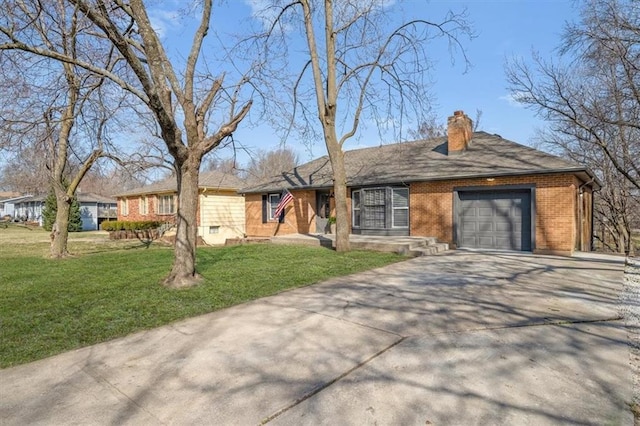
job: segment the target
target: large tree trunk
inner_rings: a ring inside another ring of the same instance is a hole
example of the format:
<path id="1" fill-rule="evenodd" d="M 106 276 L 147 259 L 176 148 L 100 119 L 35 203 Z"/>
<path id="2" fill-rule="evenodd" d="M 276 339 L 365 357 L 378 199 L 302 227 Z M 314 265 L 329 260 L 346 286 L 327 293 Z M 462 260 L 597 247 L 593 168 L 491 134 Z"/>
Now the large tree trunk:
<path id="1" fill-rule="evenodd" d="M 182 166 L 176 167 L 178 186 L 178 194 L 176 223 L 177 227 L 174 251 L 174 262 L 170 273 L 164 282 L 165 286 L 172 288 L 181 288 L 190 287 L 198 284 L 201 278 L 197 273 L 195 268 L 197 240 L 198 183 L 200 161 L 189 158 Z"/>
<path id="2" fill-rule="evenodd" d="M 52 258 L 61 258 L 69 255 L 67 247 L 68 237 L 68 228 L 71 205 L 71 200 L 64 191 L 56 188 L 55 190 L 56 198 L 56 204 L 57 210 L 56 215 L 56 219 L 52 227 L 52 230 L 50 234 L 51 239 L 50 254 Z"/>
<path id="3" fill-rule="evenodd" d="M 333 172 L 334 184 L 334 196 L 336 212 L 336 251 L 341 252 L 349 251 L 350 247 L 349 236 L 350 232 L 349 219 L 349 214 L 347 202 L 347 180 L 344 162 L 344 153 L 336 140 L 330 140 L 330 135 L 327 140 L 327 147 Z"/>

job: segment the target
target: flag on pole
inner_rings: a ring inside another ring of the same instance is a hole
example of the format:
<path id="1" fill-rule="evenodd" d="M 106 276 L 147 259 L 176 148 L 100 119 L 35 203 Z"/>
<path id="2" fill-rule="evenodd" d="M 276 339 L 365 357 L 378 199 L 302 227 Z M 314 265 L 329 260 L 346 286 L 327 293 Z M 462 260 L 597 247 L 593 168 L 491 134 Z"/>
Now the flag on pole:
<path id="1" fill-rule="evenodd" d="M 282 213 L 289 202 L 293 201 L 293 197 L 291 193 L 286 189 L 285 189 L 281 195 L 280 201 L 279 202 L 274 212 L 274 217 L 279 217 Z"/>

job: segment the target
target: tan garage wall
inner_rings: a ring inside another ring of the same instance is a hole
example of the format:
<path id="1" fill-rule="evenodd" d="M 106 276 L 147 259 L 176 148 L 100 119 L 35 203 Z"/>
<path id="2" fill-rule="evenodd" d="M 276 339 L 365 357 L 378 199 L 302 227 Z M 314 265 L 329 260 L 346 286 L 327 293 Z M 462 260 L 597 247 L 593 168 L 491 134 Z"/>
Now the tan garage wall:
<path id="1" fill-rule="evenodd" d="M 244 236 L 245 232 L 245 202 L 244 197 L 234 192 L 214 192 L 208 191 L 200 195 L 198 235 L 208 244 L 224 244 L 227 238 L 240 238 Z"/>

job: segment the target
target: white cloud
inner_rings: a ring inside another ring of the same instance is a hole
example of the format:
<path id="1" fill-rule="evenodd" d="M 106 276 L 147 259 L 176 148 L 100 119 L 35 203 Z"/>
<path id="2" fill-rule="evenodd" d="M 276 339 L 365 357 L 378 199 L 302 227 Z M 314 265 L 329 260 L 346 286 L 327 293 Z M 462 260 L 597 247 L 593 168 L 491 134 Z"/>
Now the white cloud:
<path id="1" fill-rule="evenodd" d="M 524 92 L 515 91 L 499 97 L 500 100 L 505 101 L 512 107 L 523 108 L 524 106 L 522 102 L 525 99 L 526 95 Z"/>
<path id="2" fill-rule="evenodd" d="M 172 28 L 179 27 L 182 15 L 179 10 L 172 10 L 174 11 L 155 9 L 148 10 L 148 12 L 151 23 L 159 38 L 163 39 Z"/>
<path id="3" fill-rule="evenodd" d="M 262 23 L 263 27 L 269 27 L 274 21 L 277 17 L 279 13 L 280 9 L 273 6 L 272 1 L 268 0 L 244 0 L 245 4 L 247 4 L 251 9 L 251 16 L 256 20 Z"/>

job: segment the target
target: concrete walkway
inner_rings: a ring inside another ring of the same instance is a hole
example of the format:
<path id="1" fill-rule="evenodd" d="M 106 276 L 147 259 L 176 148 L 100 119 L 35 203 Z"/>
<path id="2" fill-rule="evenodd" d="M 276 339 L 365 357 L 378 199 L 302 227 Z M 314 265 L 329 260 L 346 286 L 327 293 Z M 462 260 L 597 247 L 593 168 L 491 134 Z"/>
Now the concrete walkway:
<path id="1" fill-rule="evenodd" d="M 617 312 L 623 265 L 619 259 L 604 257 L 586 259 L 499 253 L 477 253 L 457 251 L 409 261 L 300 289 L 22 366 L 0 370 L 0 425 L 47 424 L 117 425 L 124 424 L 272 424 L 295 425 L 432 424 L 631 425 L 634 420 L 628 406 L 632 393 L 626 332 Z"/>

